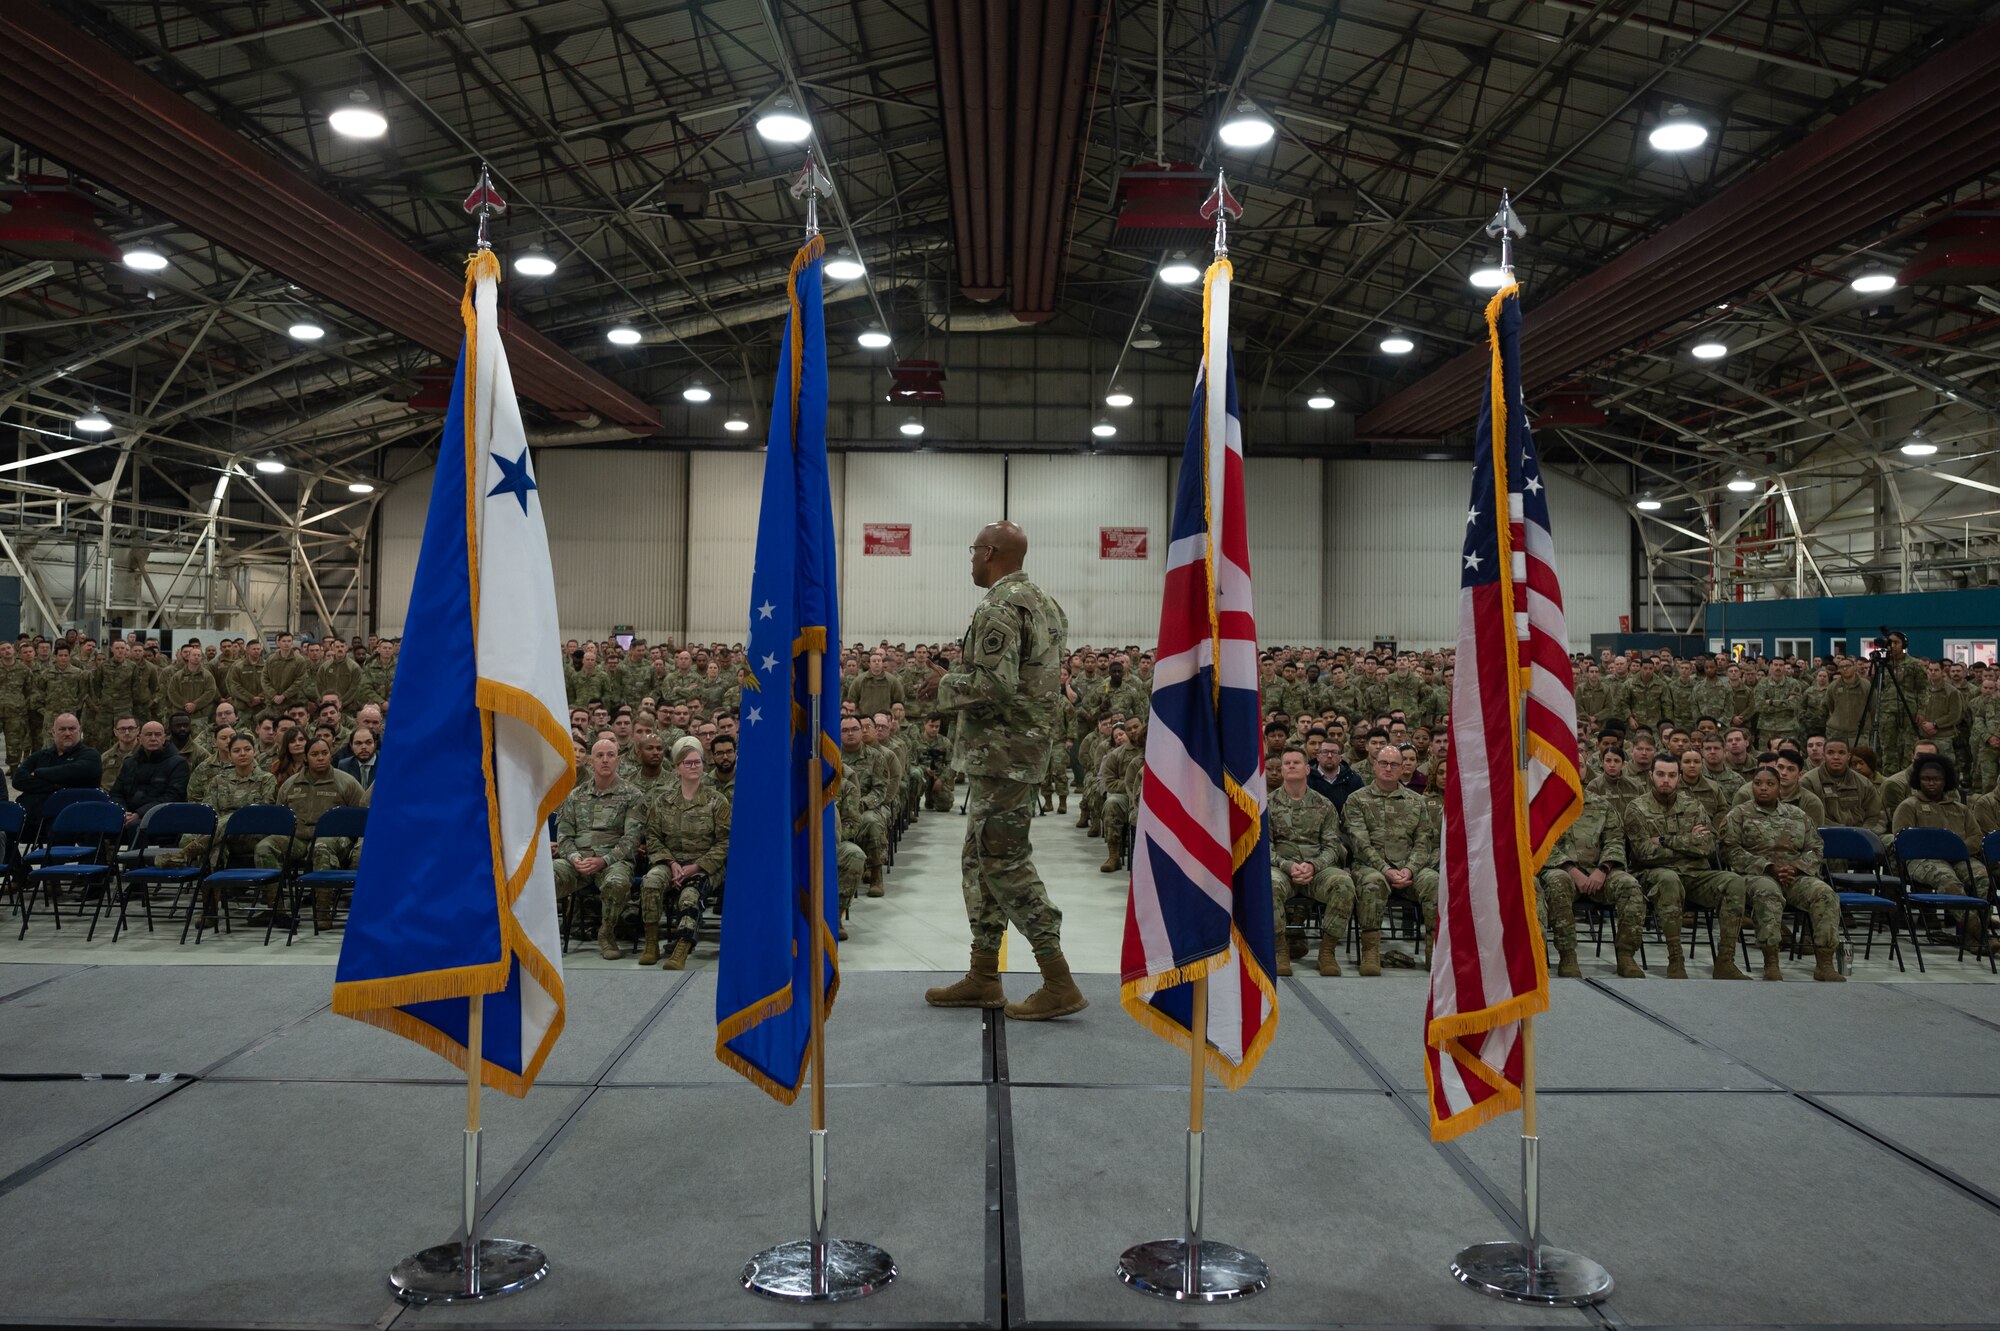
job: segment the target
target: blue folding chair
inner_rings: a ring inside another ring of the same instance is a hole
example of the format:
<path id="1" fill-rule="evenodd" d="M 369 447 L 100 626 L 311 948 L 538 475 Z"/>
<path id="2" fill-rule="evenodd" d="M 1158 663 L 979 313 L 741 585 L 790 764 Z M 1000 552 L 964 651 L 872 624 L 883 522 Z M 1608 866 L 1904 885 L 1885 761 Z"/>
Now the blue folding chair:
<path id="1" fill-rule="evenodd" d="M 1924 967 L 1916 923 L 1917 908 L 1925 908 L 1964 913 L 1967 923 L 1973 918 L 1982 918 L 1990 906 L 1984 897 L 1968 892 L 1940 892 L 1928 890 L 1904 876 L 1902 880 L 1903 913 L 1922 974 Z M 1908 828 L 1896 834 L 1894 845 L 1897 858 L 1906 867 L 1912 860 L 1938 860 L 1967 866 L 1967 879 L 1970 880 L 1971 854 L 1963 839 L 1949 829 L 1929 828 Z M 1962 961 L 1969 928 L 1961 932 L 1957 959 Z M 1990 951 L 1987 957 L 1990 972 L 1997 969 Z"/>
<path id="2" fill-rule="evenodd" d="M 1865 916 L 1869 927 L 1864 944 L 1864 960 L 1872 955 L 1872 941 L 1878 917 L 1887 919 L 1890 955 L 1901 971 L 1906 970 L 1900 951 L 1897 933 L 1900 910 L 1892 895 L 1895 891 L 1883 873 L 1886 849 L 1878 836 L 1865 828 L 1823 827 L 1819 829 L 1825 858 L 1847 862 L 1847 870 L 1826 872 L 1825 879 L 1835 889 L 1840 902 L 1844 941 L 1848 913 Z"/>
<path id="3" fill-rule="evenodd" d="M 334 893 L 334 906 L 337 911 L 340 891 L 344 889 L 351 895 L 356 879 L 356 870 L 350 869 L 312 870 L 295 875 L 292 881 L 293 895 L 292 923 L 286 941 L 288 947 L 296 935 L 300 916 L 321 888 L 331 888 Z M 314 852 L 320 840 L 358 840 L 365 836 L 368 808 L 341 806 L 326 811 L 317 822 L 309 842 L 305 863 L 310 867 L 314 862 Z M 321 933 L 316 907 L 314 913 L 314 935 Z"/>
<path id="4" fill-rule="evenodd" d="M 2000 868 L 2000 830 L 1985 835 L 1982 842 L 1982 856 L 1989 869 L 1989 877 L 1996 868 Z"/>
<path id="5" fill-rule="evenodd" d="M 65 843 L 55 833 L 56 821 L 64 810 L 78 803 L 111 803 L 108 793 L 94 787 L 61 789 L 48 795 L 42 805 L 36 826 L 30 830 L 30 837 L 34 844 L 22 857 L 29 866 L 85 858 L 93 847 Z"/>
<path id="6" fill-rule="evenodd" d="M 82 849 L 82 856 L 34 865 L 29 870 L 18 938 L 25 937 L 37 893 L 47 902 L 56 929 L 62 928 L 58 893 L 64 885 L 77 885 L 85 898 L 115 890 L 117 871 L 115 855 L 124 830 L 124 813 L 122 806 L 106 800 L 71 801 L 48 827 L 51 846 Z M 82 901 L 77 903 L 80 918 Z"/>
<path id="7" fill-rule="evenodd" d="M 169 921 L 183 891 L 196 888 L 205 871 L 205 866 L 180 867 L 146 863 L 147 851 L 178 848 L 183 836 L 213 836 L 218 821 L 214 810 L 205 804 L 179 803 L 155 806 L 143 818 L 131 849 L 126 853 L 136 864 L 120 873 L 116 919 L 112 941 L 117 941 L 126 926 L 130 901 L 136 893 L 142 903 L 149 933 L 154 931 L 151 890 L 171 887 L 176 895 L 169 909 Z M 190 898 L 189 911 L 200 894 L 197 890 Z M 98 916 L 94 911 L 91 928 L 93 935 Z M 99 911 L 109 896 L 99 900 Z"/>
<path id="8" fill-rule="evenodd" d="M 258 893 L 271 888 L 282 888 L 286 870 L 255 866 L 231 867 L 223 864 L 224 846 L 239 837 L 254 841 L 273 836 L 285 839 L 280 864 L 289 863 L 289 852 L 296 833 L 296 814 L 289 806 L 260 804 L 233 810 L 220 829 L 212 849 L 212 868 L 202 877 L 199 895 L 216 899 L 221 927 L 232 930 L 228 909 L 231 894 L 242 892 Z M 281 913 L 276 902 L 283 899 L 279 892 L 265 911 L 266 946 Z M 195 937 L 199 946 L 206 922 L 196 924 Z"/>
<path id="9" fill-rule="evenodd" d="M 4 892 L 19 910 L 26 865 L 21 858 L 22 841 L 25 825 L 25 810 L 20 804 L 12 802 L 0 802 L 0 880 L 4 880 Z"/>

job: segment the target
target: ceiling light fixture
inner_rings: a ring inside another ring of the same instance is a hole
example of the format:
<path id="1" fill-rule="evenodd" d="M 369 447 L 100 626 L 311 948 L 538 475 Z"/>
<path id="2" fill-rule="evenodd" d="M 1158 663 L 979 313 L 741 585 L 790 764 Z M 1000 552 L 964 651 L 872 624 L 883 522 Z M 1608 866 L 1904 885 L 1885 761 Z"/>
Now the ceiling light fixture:
<path id="1" fill-rule="evenodd" d="M 254 466 L 257 471 L 266 475 L 274 475 L 283 474 L 287 469 L 287 465 L 273 454 L 267 454 L 254 462 Z"/>
<path id="2" fill-rule="evenodd" d="M 836 281 L 851 281 L 861 279 L 865 273 L 865 266 L 853 254 L 851 250 L 844 246 L 841 250 L 827 261 L 824 267 L 825 276 Z"/>
<path id="3" fill-rule="evenodd" d="M 1114 385 L 1106 394 L 1104 400 L 1107 407 L 1119 409 L 1130 407 L 1134 400 L 1133 395 L 1122 387 Z"/>
<path id="4" fill-rule="evenodd" d="M 355 481 L 348 484 L 347 489 L 350 493 L 358 495 L 366 495 L 374 492 L 375 486 L 371 483 L 363 481 Z"/>
<path id="5" fill-rule="evenodd" d="M 750 424 L 748 420 L 739 415 L 732 414 L 723 424 L 723 428 L 730 433 L 742 433 L 749 430 Z"/>
<path id="6" fill-rule="evenodd" d="M 1238 101 L 1234 112 L 1221 124 L 1217 136 L 1226 147 L 1248 150 L 1262 147 L 1275 137 L 1275 124 L 1247 96 Z"/>
<path id="7" fill-rule="evenodd" d="M 78 430 L 93 434 L 100 434 L 108 432 L 113 428 L 112 423 L 94 407 L 74 420 L 74 427 Z"/>
<path id="8" fill-rule="evenodd" d="M 315 323 L 301 321 L 288 327 L 288 336 L 295 340 L 309 342 L 318 341 L 325 336 L 325 328 Z"/>
<path id="9" fill-rule="evenodd" d="M 924 434 L 925 427 L 916 415 L 912 414 L 905 419 L 899 427 L 902 434 L 908 437 L 918 437 Z"/>
<path id="10" fill-rule="evenodd" d="M 538 245 L 532 246 L 517 257 L 514 263 L 515 271 L 520 275 L 533 278 L 541 278 L 552 276 L 557 270 L 557 262 Z"/>
<path id="11" fill-rule="evenodd" d="M 810 122 L 802 115 L 789 97 L 779 96 L 756 120 L 756 129 L 760 136 L 770 142 L 782 144 L 796 144 L 808 138 L 812 132 Z"/>
<path id="12" fill-rule="evenodd" d="M 1184 252 L 1176 252 L 1159 271 L 1160 280 L 1174 286 L 1188 286 L 1201 278 L 1202 273 L 1200 268 L 1190 261 Z"/>
<path id="13" fill-rule="evenodd" d="M 1410 336 L 1400 330 L 1391 330 L 1379 343 L 1380 351 L 1390 355 L 1404 355 L 1414 350 L 1415 342 Z"/>
<path id="14" fill-rule="evenodd" d="M 682 391 L 682 396 L 685 401 L 695 404 L 707 403 L 712 397 L 712 392 L 697 379 L 687 384 Z"/>
<path id="15" fill-rule="evenodd" d="M 639 331 L 628 326 L 621 325 L 610 329 L 606 335 L 608 340 L 615 345 L 624 346 L 630 346 L 638 344 L 641 340 L 641 335 Z"/>
<path id="16" fill-rule="evenodd" d="M 1652 512 L 1659 511 L 1663 506 L 1661 501 L 1649 490 L 1641 494 L 1636 501 L 1635 506 L 1640 512 Z"/>
<path id="17" fill-rule="evenodd" d="M 1711 361 L 1726 357 L 1729 353 L 1729 347 L 1723 342 L 1708 340 L 1693 345 L 1690 349 L 1690 354 L 1698 360 Z"/>
<path id="18" fill-rule="evenodd" d="M 1318 411 L 1331 410 L 1336 404 L 1335 398 L 1323 388 L 1315 390 L 1312 395 L 1307 398 L 1306 405 L 1311 409 Z"/>
<path id="19" fill-rule="evenodd" d="M 1509 270 L 1501 265 L 1498 256 L 1489 256 L 1484 263 L 1472 270 L 1469 276 L 1470 284 L 1479 290 L 1497 290 L 1506 285 L 1511 278 Z"/>
<path id="20" fill-rule="evenodd" d="M 1930 439 L 1923 429 L 1920 427 L 1912 430 L 1900 445 L 1899 450 L 1902 455 L 1909 457 L 1927 457 L 1935 455 L 1938 451 L 1938 445 Z"/>
<path id="21" fill-rule="evenodd" d="M 388 125 L 387 118 L 374 108 L 365 92 L 357 90 L 350 93 L 346 103 L 332 111 L 328 117 L 328 125 L 338 135 L 351 139 L 370 140 L 382 137 L 386 132 Z"/>
<path id="22" fill-rule="evenodd" d="M 1107 439 L 1116 435 L 1117 431 L 1115 426 L 1105 419 L 1101 419 L 1092 427 L 1091 434 L 1100 439 Z"/>
<path id="23" fill-rule="evenodd" d="M 170 262 L 165 255 L 148 245 L 138 245 L 124 251 L 122 257 L 124 265 L 138 271 L 152 272 L 164 270 Z"/>
<path id="24" fill-rule="evenodd" d="M 1865 294 L 1878 294 L 1893 290 L 1898 284 L 1895 274 L 1882 269 L 1870 269 L 1859 274 L 1852 279 L 1850 285 L 1855 292 Z"/>
<path id="25" fill-rule="evenodd" d="M 876 323 L 871 323 L 857 338 L 858 345 L 871 350 L 889 347 L 892 341 L 891 337 Z"/>
<path id="26" fill-rule="evenodd" d="M 1758 489 L 1757 482 L 1750 477 L 1745 470 L 1739 469 L 1727 483 L 1727 489 L 1735 493 L 1748 493 Z"/>
<path id="27" fill-rule="evenodd" d="M 1687 107 L 1676 104 L 1669 107 L 1664 117 L 1648 134 L 1648 142 L 1655 150 L 1670 153 L 1681 153 L 1690 151 L 1701 146 L 1709 136 L 1708 128 L 1693 118 Z"/>
<path id="28" fill-rule="evenodd" d="M 1149 351 L 1158 349 L 1162 344 L 1158 335 L 1148 323 L 1141 323 L 1131 343 L 1132 349 Z"/>

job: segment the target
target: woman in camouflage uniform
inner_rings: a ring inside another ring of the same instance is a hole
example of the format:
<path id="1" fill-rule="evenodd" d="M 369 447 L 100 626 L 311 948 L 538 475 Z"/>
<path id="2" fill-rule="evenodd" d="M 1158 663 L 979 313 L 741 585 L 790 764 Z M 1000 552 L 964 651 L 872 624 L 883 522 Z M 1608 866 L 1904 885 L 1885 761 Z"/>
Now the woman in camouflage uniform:
<path id="1" fill-rule="evenodd" d="M 247 732 L 233 736 L 228 749 L 229 767 L 208 777 L 203 801 L 216 811 L 219 827 L 236 810 L 255 804 L 276 803 L 277 783 L 270 773 L 260 768 L 255 738 Z M 226 838 L 215 867 L 231 867 L 251 863 L 257 843 L 249 837 Z M 183 837 L 180 854 L 182 865 L 202 865 L 207 858 L 212 838 L 202 836 Z M 203 903 L 202 929 L 214 928 L 218 904 L 212 888 Z"/>
<path id="2" fill-rule="evenodd" d="M 695 943 L 698 922 L 712 895 L 720 895 L 728 847 L 731 805 L 729 799 L 713 786 L 703 783 L 703 751 L 699 741 L 689 736 L 675 743 L 672 753 L 677 781 L 669 783 L 647 808 L 640 849 L 654 860 L 642 881 L 642 916 L 646 931 L 642 965 L 658 957 L 658 939 L 664 895 L 670 886 L 676 892 L 672 950 L 661 964 L 662 969 L 682 970 Z"/>

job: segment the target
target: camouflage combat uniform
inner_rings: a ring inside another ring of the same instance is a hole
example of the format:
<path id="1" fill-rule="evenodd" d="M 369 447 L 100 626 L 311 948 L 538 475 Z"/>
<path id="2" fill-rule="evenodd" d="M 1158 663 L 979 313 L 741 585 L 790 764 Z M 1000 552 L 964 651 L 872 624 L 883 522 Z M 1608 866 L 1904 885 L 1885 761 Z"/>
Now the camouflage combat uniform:
<path id="1" fill-rule="evenodd" d="M 1717 910 L 1719 917 L 1717 971 L 1734 970 L 1735 939 L 1744 919 L 1747 887 L 1739 873 L 1713 867 L 1712 859 L 1720 840 L 1711 818 L 1698 802 L 1677 792 L 1671 802 L 1663 806 L 1653 792 L 1628 802 L 1623 815 L 1628 860 L 1657 910 L 1668 947 L 1670 977 L 1683 966 L 1681 948 L 1683 908 L 1688 903 Z M 1783 902 L 1774 890 L 1756 893 L 1753 906 L 1758 940 L 1777 946 Z"/>
<path id="2" fill-rule="evenodd" d="M 1059 957 L 1061 912 L 1051 903 L 1032 862 L 1029 829 L 1037 785 L 1044 774 L 1054 736 L 1055 702 L 1068 625 L 1061 606 L 1017 569 L 996 580 L 975 612 L 962 642 L 962 657 L 938 685 L 938 710 L 960 713 L 956 737 L 960 763 L 969 780 L 968 824 L 961 858 L 963 891 L 975 950 L 997 952 L 1009 921 L 1031 942 L 1038 958 Z"/>
<path id="3" fill-rule="evenodd" d="M 1103 835 L 1107 850 L 1106 871 L 1118 869 L 1125 834 L 1136 814 L 1141 793 L 1144 768 L 1143 744 L 1128 743 L 1107 753 L 1101 774 L 1104 793 L 1100 816 Z"/>
<path id="4" fill-rule="evenodd" d="M 1839 943 L 1840 903 L 1833 888 L 1817 876 L 1823 869 L 1823 854 L 1818 830 L 1799 806 L 1779 800 L 1767 808 L 1753 801 L 1733 805 L 1724 821 L 1723 836 L 1730 869 L 1744 877 L 1749 895 L 1777 893 L 1785 906 L 1805 912 L 1811 922 L 1814 949 L 1830 951 Z M 1781 885 L 1771 870 L 1778 861 L 1800 870 L 1789 886 Z M 1769 946 L 1778 946 L 1774 935 Z"/>
<path id="5" fill-rule="evenodd" d="M 1638 950 L 1646 912 L 1645 893 L 1638 880 L 1627 871 L 1627 856 L 1622 820 L 1622 804 L 1603 795 L 1588 793 L 1578 817 L 1557 842 L 1537 878 L 1537 896 L 1543 918 L 1551 929 L 1566 974 L 1574 969 L 1577 941 L 1573 906 L 1580 890 L 1568 870 L 1572 865 L 1588 877 L 1601 867 L 1606 876 L 1595 896 L 1614 910 L 1615 946 L 1621 965 Z"/>
<path id="6" fill-rule="evenodd" d="M 1349 859 L 1341 828 L 1342 815 L 1329 798 L 1308 787 L 1298 799 L 1293 799 L 1281 784 L 1270 791 L 1268 807 L 1271 830 L 1270 872 L 1277 938 L 1285 939 L 1287 903 L 1295 896 L 1305 896 L 1321 905 L 1320 935 L 1337 946 L 1344 939 L 1355 903 L 1355 880 L 1346 868 Z M 1295 864 L 1308 864 L 1313 872 L 1307 884 L 1294 883 L 1289 871 Z"/>
<path id="7" fill-rule="evenodd" d="M 1386 793 L 1372 783 L 1348 796 L 1343 812 L 1343 824 L 1353 851 L 1353 876 L 1356 883 L 1358 924 L 1363 933 L 1378 932 L 1390 888 L 1383 871 L 1392 868 L 1413 870 L 1413 878 L 1408 890 L 1420 904 L 1427 933 L 1435 929 L 1438 878 L 1436 824 L 1422 795 L 1402 785 Z"/>
<path id="8" fill-rule="evenodd" d="M 608 790 L 599 791 L 586 775 L 579 782 L 558 812 L 557 843 L 554 876 L 558 898 L 565 898 L 582 886 L 595 884 L 599 892 L 607 931 L 614 926 L 629 898 L 642 821 L 643 809 L 639 793 L 625 781 L 615 781 Z M 608 863 L 594 875 L 585 875 L 575 868 L 572 858 L 602 855 Z"/>
<path id="9" fill-rule="evenodd" d="M 696 871 L 679 881 L 670 936 L 693 945 L 699 920 L 711 897 L 721 893 L 728 847 L 731 809 L 729 798 L 709 785 L 699 786 L 692 800 L 684 796 L 678 780 L 665 786 L 644 811 L 643 843 L 653 862 L 641 883 L 641 917 L 646 926 L 661 924 L 663 899 L 673 882 L 669 862 L 694 865 Z"/>

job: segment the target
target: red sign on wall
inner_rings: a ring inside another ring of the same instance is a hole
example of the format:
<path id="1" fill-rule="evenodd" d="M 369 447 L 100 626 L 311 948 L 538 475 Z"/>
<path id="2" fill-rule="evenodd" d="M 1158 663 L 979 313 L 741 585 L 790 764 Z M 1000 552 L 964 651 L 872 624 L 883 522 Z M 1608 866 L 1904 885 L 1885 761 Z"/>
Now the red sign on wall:
<path id="1" fill-rule="evenodd" d="M 892 556 L 909 557 L 912 553 L 912 525 L 905 523 L 863 523 L 863 556 Z"/>
<path id="2" fill-rule="evenodd" d="M 1631 615 L 1619 615 L 1619 632 L 1628 634 L 1631 630 Z"/>
<path id="3" fill-rule="evenodd" d="M 1100 527 L 1100 558 L 1107 560 L 1119 559 L 1144 560 L 1148 555 L 1148 529 L 1144 527 Z"/>

